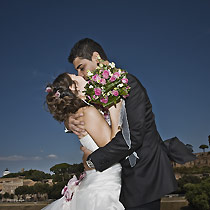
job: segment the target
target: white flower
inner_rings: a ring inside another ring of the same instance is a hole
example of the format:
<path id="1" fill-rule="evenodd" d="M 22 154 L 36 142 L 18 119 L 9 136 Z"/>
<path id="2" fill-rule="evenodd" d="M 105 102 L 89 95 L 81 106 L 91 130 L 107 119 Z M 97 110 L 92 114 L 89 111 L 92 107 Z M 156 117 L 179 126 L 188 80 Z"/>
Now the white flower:
<path id="1" fill-rule="evenodd" d="M 115 63 L 113 62 L 108 64 L 110 65 L 108 66 L 111 66 L 111 68 L 115 68 Z"/>
<path id="2" fill-rule="evenodd" d="M 89 88 L 93 88 L 92 84 L 91 86 L 90 84 Z"/>
<path id="3" fill-rule="evenodd" d="M 99 65 L 102 69 L 103 65 L 101 62 Z"/>
<path id="4" fill-rule="evenodd" d="M 92 76 L 94 74 L 90 71 L 88 71 L 87 74 L 88 77 Z"/>
<path id="5" fill-rule="evenodd" d="M 121 87 L 125 86 L 121 83 L 122 84 L 117 85 L 117 87 Z"/>

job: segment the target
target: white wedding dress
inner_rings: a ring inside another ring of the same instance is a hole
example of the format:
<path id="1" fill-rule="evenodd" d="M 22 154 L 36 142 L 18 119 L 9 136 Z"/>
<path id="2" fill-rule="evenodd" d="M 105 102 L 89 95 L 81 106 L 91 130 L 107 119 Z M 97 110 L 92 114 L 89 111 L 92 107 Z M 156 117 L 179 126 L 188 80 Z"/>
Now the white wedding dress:
<path id="1" fill-rule="evenodd" d="M 76 187 L 72 199 L 69 201 L 67 201 L 65 195 L 61 198 L 50 204 L 41 210 L 124 210 L 124 206 L 120 203 L 119 198 L 121 187 L 121 165 L 118 163 L 109 168 L 103 172 L 99 172 L 95 170 L 90 170 L 86 172 L 86 176 L 82 180 Z M 90 150 L 95 151 L 98 147 L 90 135 L 87 135 L 80 140 L 81 144 Z"/>

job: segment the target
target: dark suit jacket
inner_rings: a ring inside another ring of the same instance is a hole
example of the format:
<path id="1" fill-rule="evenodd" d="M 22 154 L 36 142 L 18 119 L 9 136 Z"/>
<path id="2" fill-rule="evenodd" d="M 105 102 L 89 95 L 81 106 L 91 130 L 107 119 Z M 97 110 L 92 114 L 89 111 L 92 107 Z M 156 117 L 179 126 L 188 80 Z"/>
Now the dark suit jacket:
<path id="1" fill-rule="evenodd" d="M 155 119 L 154 115 L 152 111 L 152 106 L 145 89 L 136 77 L 128 73 L 129 86 L 131 86 L 130 95 L 126 100 L 126 108 L 131 138 L 131 148 L 129 149 L 123 138 L 121 130 L 106 146 L 100 148 L 91 154 L 91 159 L 97 171 L 103 171 L 119 161 L 122 166 L 122 187 L 120 196 L 120 200 L 125 207 L 135 207 L 159 199 L 166 194 L 173 192 L 177 189 L 177 185 L 171 164 L 166 151 L 162 148 L 164 147 L 163 142 L 156 128 Z M 129 161 L 126 157 L 134 152 L 136 151 L 139 157 L 136 164 L 133 168 L 130 166 Z"/>

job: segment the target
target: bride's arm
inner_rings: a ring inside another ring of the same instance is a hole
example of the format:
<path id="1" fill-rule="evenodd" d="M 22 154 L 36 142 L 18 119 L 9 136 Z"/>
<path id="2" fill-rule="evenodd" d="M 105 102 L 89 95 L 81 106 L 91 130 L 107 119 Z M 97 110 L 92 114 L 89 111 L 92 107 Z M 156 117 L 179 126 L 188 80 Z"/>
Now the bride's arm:
<path id="1" fill-rule="evenodd" d="M 108 142 L 110 142 L 113 137 L 115 136 L 118 131 L 118 124 L 120 112 L 120 107 L 121 109 L 120 103 L 115 107 L 111 107 L 109 111 L 110 111 L 110 116 L 112 125 L 110 129 L 110 127 L 103 117 L 95 107 L 88 107 L 85 109 L 84 110 L 84 115 L 83 120 L 85 124 L 85 129 L 93 139 L 98 146 L 101 147 L 105 146 Z"/>

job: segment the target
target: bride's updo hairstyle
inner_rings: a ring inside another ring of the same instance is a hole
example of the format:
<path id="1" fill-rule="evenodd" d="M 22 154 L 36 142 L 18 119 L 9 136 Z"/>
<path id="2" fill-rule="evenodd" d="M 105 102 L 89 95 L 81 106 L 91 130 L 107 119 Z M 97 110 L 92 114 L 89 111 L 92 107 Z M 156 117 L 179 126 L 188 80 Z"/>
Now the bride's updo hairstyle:
<path id="1" fill-rule="evenodd" d="M 68 73 L 62 73 L 56 78 L 52 84 L 48 84 L 46 88 L 46 92 L 48 93 L 46 97 L 46 101 L 48 108 L 49 111 L 57 121 L 62 122 L 69 117 L 70 114 L 75 113 L 77 112 L 79 108 L 86 106 L 86 104 L 77 96 L 78 94 L 78 90 L 76 89 L 76 85 L 74 81 L 71 78 Z M 75 91 L 73 92 L 68 88 L 73 86 L 74 88 L 75 86 Z"/>

